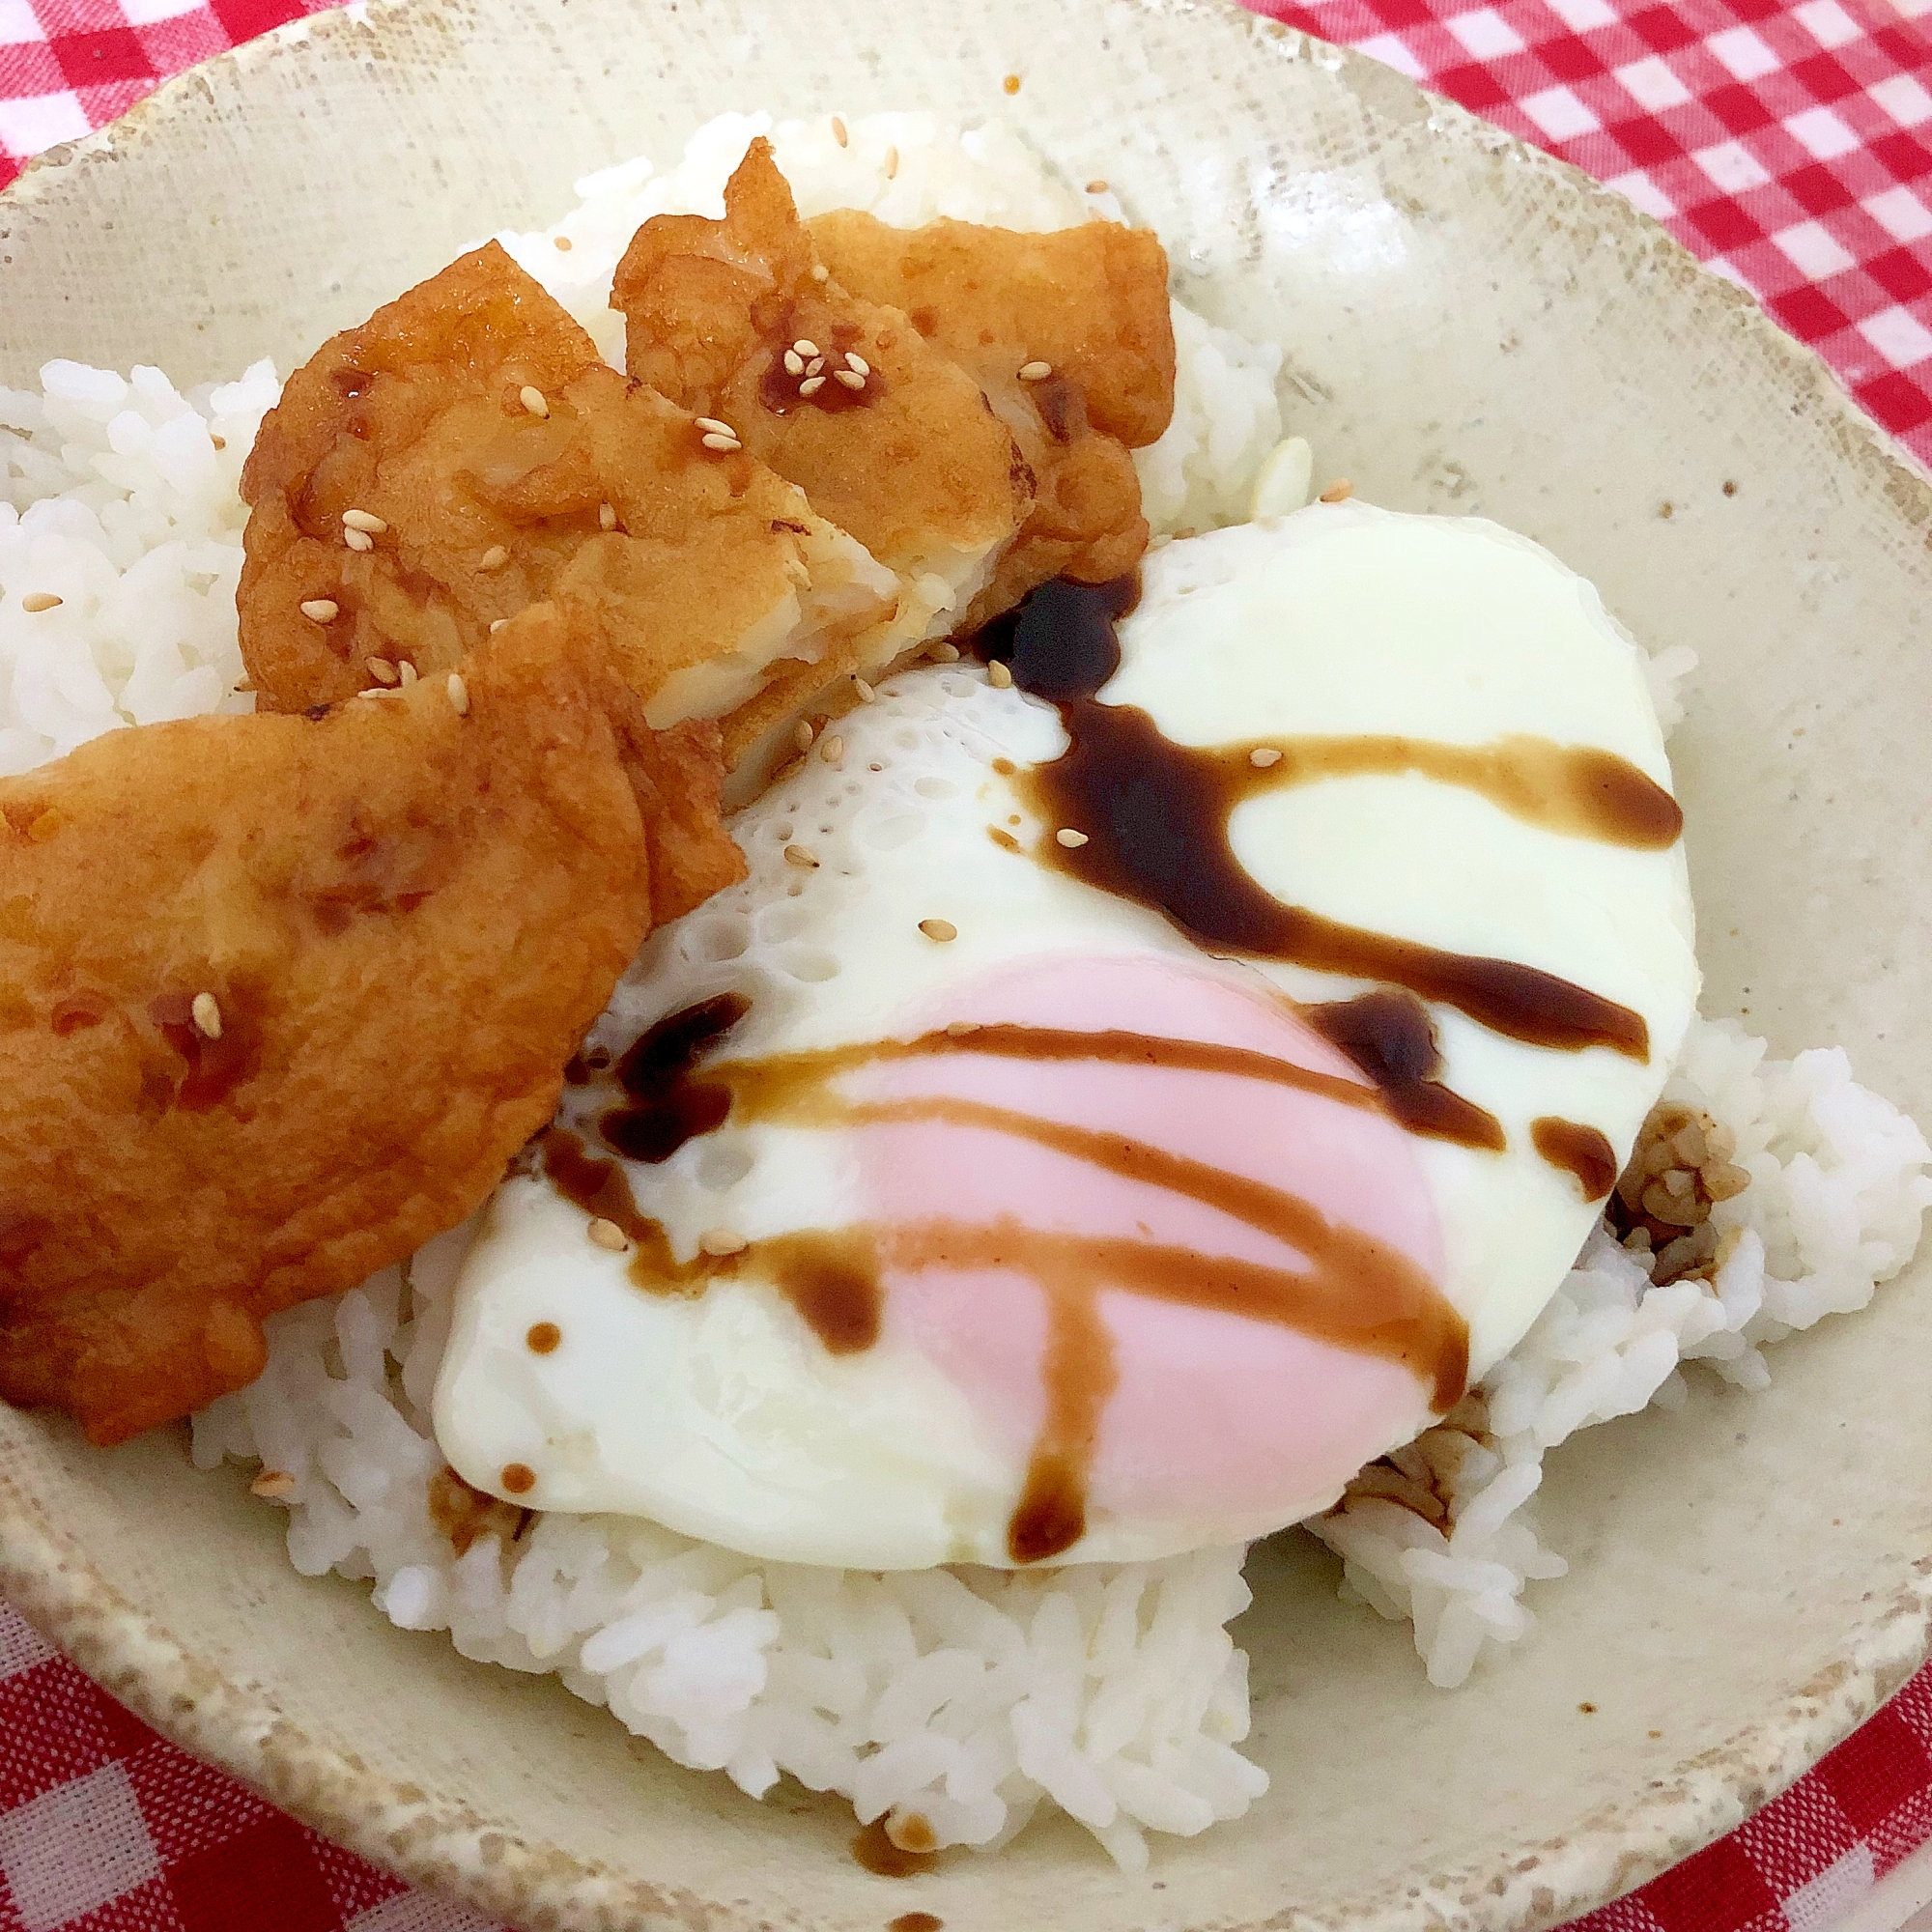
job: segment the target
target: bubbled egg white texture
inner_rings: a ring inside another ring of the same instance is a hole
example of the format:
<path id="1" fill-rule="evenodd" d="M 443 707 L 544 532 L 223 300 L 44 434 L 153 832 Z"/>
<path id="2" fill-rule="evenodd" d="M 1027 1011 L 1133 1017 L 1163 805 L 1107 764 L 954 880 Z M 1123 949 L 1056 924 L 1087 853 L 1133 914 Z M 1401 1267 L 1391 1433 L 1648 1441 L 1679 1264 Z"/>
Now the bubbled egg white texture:
<path id="1" fill-rule="evenodd" d="M 1195 1202 L 1170 1226 L 1055 1155 L 981 1125 L 886 1141 L 801 1121 L 735 1116 L 657 1164 L 623 1163 L 634 1196 L 682 1264 L 721 1230 L 751 1244 L 742 1268 L 672 1293 L 637 1285 L 632 1261 L 586 1238 L 587 1213 L 531 1176 L 500 1188 L 465 1267 L 434 1409 L 440 1445 L 467 1481 L 539 1509 L 628 1512 L 764 1558 L 873 1569 L 1017 1560 L 1009 1534 L 1041 1433 L 1046 1334 L 1030 1298 L 990 1276 L 958 1275 L 958 1293 L 891 1274 L 877 1342 L 836 1353 L 760 1269 L 759 1243 L 795 1232 L 948 1217 L 1142 1236 L 1235 1254 L 1240 1234 Z M 1698 990 L 1683 851 L 1636 851 L 1539 829 L 1459 788 L 1409 774 L 1332 780 L 1249 796 L 1233 812 L 1232 844 L 1248 872 L 1276 898 L 1376 931 L 1543 969 L 1632 1009 L 1649 1025 L 1650 1059 L 1529 1047 L 1434 1005 L 1445 1084 L 1499 1119 L 1509 1145 L 1499 1153 L 1405 1134 L 1377 1114 L 1264 1095 L 1243 1128 L 1246 1083 L 1126 1066 L 1082 1073 L 956 1058 L 958 1093 L 1108 1129 L 1168 1160 L 1240 1167 L 1360 1226 L 1429 1274 L 1467 1323 L 1473 1376 L 1514 1345 L 1559 1284 L 1599 1209 L 1531 1147 L 1530 1122 L 1548 1115 L 1600 1128 L 1621 1159 L 1662 1084 Z M 734 1063 L 1009 1020 L 1246 1044 L 1343 1080 L 1356 1077 L 1293 1012 L 1366 986 L 1272 961 L 1214 961 L 1156 911 L 1081 883 L 1054 866 L 1025 776 L 1067 746 L 1057 710 L 965 665 L 907 671 L 839 720 L 734 823 L 750 876 L 648 942 L 591 1038 L 616 1054 L 661 1018 L 725 992 L 750 1003 L 714 1056 Z M 1588 584 L 1532 544 L 1483 522 L 1399 516 L 1356 505 L 1323 506 L 1154 550 L 1103 701 L 1142 706 L 1181 745 L 1369 731 L 1469 745 L 1521 732 L 1614 752 L 1667 787 L 1670 776 L 1638 658 Z M 1429 1425 L 1430 1392 L 1409 1369 L 1239 1318 L 1117 1295 L 1100 1300 L 1118 1360 L 1074 1560 L 1134 1560 L 1255 1535 L 1328 1505 L 1351 1470 Z M 561 1340 L 540 1354 L 526 1338 L 549 1322 Z"/>

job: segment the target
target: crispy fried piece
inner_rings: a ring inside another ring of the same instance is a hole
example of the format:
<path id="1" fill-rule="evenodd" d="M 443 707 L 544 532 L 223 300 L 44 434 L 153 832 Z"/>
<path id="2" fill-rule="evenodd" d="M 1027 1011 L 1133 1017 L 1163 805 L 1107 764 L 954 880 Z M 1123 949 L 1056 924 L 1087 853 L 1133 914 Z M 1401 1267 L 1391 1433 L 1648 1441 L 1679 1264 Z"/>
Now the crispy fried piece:
<path id="1" fill-rule="evenodd" d="M 251 1380 L 264 1362 L 263 1317 L 352 1285 L 461 1219 L 491 1191 L 514 1151 L 552 1116 L 564 1065 L 654 921 L 673 917 L 743 869 L 718 820 L 717 727 L 693 724 L 654 738 L 593 632 L 545 604 L 526 612 L 469 660 L 462 715 L 443 676 L 315 716 L 207 717 L 110 734 L 0 789 L 0 1396 L 71 1409 L 97 1443 L 114 1442 Z"/>
<path id="2" fill-rule="evenodd" d="M 1137 564 L 1149 536 L 1130 450 L 1157 440 L 1173 416 L 1175 365 L 1166 255 L 1153 232 L 1097 221 L 1047 233 L 1024 233 L 943 219 L 912 231 L 893 228 L 863 213 L 838 210 L 810 223 L 813 243 L 834 279 L 859 297 L 904 310 L 922 336 L 971 372 L 1012 433 L 1036 478 L 1036 497 L 1024 529 L 968 612 L 968 624 L 981 624 L 1055 575 L 1104 582 Z M 1021 380 L 1020 369 L 1050 370 L 1037 381 Z"/>
<path id="3" fill-rule="evenodd" d="M 242 480 L 251 511 L 239 602 L 242 653 L 264 708 L 294 710 L 347 697 L 408 662 L 424 676 L 453 668 L 498 623 L 541 598 L 589 598 L 653 725 L 725 713 L 757 692 L 775 660 L 818 658 L 891 613 L 895 580 L 753 456 L 705 445 L 703 428 L 668 402 L 599 362 L 589 335 L 497 246 L 472 252 L 324 347 L 292 380 L 263 426 Z"/>
<path id="4" fill-rule="evenodd" d="M 911 642 L 950 630 L 1026 519 L 1033 479 L 1012 439 L 970 375 L 926 343 L 899 310 L 853 297 L 833 278 L 819 279 L 812 245 L 766 140 L 755 140 L 726 188 L 724 218 L 659 215 L 642 224 L 617 270 L 612 300 L 626 314 L 628 370 L 686 408 L 728 421 L 754 454 L 803 488 L 817 508 L 901 578 L 898 619 L 829 668 L 874 673 Z M 763 723 L 771 724 L 810 695 L 814 679 L 795 672 L 787 688 L 766 691 Z"/>

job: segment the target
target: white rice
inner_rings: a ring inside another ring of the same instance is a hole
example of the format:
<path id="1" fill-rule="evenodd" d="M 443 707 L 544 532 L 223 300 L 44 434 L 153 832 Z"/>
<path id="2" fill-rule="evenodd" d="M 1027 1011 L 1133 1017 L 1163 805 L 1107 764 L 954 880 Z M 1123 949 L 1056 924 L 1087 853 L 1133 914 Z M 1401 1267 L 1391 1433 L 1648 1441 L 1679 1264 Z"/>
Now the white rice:
<path id="1" fill-rule="evenodd" d="M 1568 1565 L 1539 1541 L 1529 1504 L 1541 1483 L 1543 1456 L 1580 1429 L 1655 1405 L 1675 1409 L 1690 1397 L 1682 1364 L 1698 1362 L 1743 1389 L 1762 1389 L 1771 1379 L 1762 1348 L 1833 1314 L 1857 1312 L 1911 1260 L 1932 1194 L 1932 1152 L 1918 1128 L 1887 1100 L 1856 1084 L 1843 1049 L 1810 1050 L 1788 1062 L 1766 1059 L 1766 1044 L 1730 1020 L 1694 1021 L 1663 1096 L 1702 1110 L 1734 1133 L 1750 1185 L 1712 1209 L 1713 1222 L 1738 1238 L 1714 1279 L 1653 1286 L 1646 1265 L 1599 1225 L 1570 1275 L 1524 1340 L 1489 1376 L 1470 1409 L 1472 1428 L 1440 1426 L 1391 1460 L 1448 1505 L 1440 1527 L 1399 1500 L 1360 1495 L 1308 1526 L 1344 1558 L 1344 1588 L 1390 1618 L 1409 1618 L 1432 1683 L 1461 1685 L 1480 1659 L 1526 1636 L 1534 1619 L 1520 1600 L 1526 1581 L 1562 1576 Z"/>
<path id="2" fill-rule="evenodd" d="M 44 366 L 39 393 L 0 389 L 0 776 L 21 772 L 112 727 L 252 706 L 232 690 L 242 674 L 235 609 L 245 512 L 237 494 L 241 466 L 279 388 L 270 364 L 260 362 L 240 381 L 181 395 L 159 370 L 137 366 L 129 378 L 63 360 Z M 59 597 L 57 608 L 28 611 L 24 601 Z"/>
<path id="3" fill-rule="evenodd" d="M 371 1579 L 376 1606 L 405 1629 L 446 1629 L 464 1655 L 560 1680 L 683 1764 L 724 1772 L 755 1796 L 783 1776 L 849 1798 L 860 1819 L 923 1817 L 938 1844 L 1001 1845 L 1046 1801 L 1080 1820 L 1123 1866 L 1145 1863 L 1148 1832 L 1190 1834 L 1242 1813 L 1267 1781 L 1236 1749 L 1249 1729 L 1245 1661 L 1225 1627 L 1249 1602 L 1238 1550 L 1210 1550 L 1154 1565 L 869 1575 L 758 1563 L 631 1519 L 496 1516 L 461 1555 L 430 1512 L 442 1468 L 427 1414 L 465 1229 L 348 1294 L 276 1317 L 262 1379 L 195 1418 L 192 1453 L 203 1468 L 238 1459 L 287 1475 L 288 1550 L 298 1571 Z M 1344 1590 L 1412 1625 L 1432 1680 L 1448 1686 L 1531 1631 L 1524 1587 L 1566 1567 L 1538 1538 L 1531 1511 L 1546 1451 L 1593 1421 L 1690 1399 L 1682 1364 L 1695 1360 L 1748 1389 L 1764 1384 L 1764 1344 L 1865 1302 L 1910 1257 L 1932 1188 L 1925 1141 L 1892 1106 L 1855 1085 L 1838 1050 L 1775 1063 L 1731 1022 L 1697 1024 L 1669 1092 L 1732 1127 L 1752 1184 L 1713 1217 L 1740 1233 L 1715 1283 L 1653 1287 L 1638 1262 L 1600 1232 L 1531 1333 L 1463 1411 L 1390 1461 L 1383 1488 L 1433 1497 L 1432 1511 L 1362 1494 L 1311 1527 L 1344 1558 Z M 52 362 L 38 393 L 0 393 L 0 773 L 22 771 L 117 724 L 244 707 L 233 603 L 242 525 L 239 466 L 278 388 L 270 367 L 184 398 L 154 369 L 121 376 Z M 806 124 L 730 115 L 709 125 L 668 174 L 635 160 L 580 183 L 581 205 L 552 230 L 501 239 L 617 358 L 622 331 L 605 302 L 612 268 L 638 222 L 657 211 L 719 212 L 723 181 L 753 133 L 770 129 L 805 212 L 854 205 L 905 224 L 941 214 L 1042 228 L 1119 209 L 1056 178 L 1009 133 L 898 115 Z M 1150 521 L 1165 536 L 1238 520 L 1282 428 L 1278 348 L 1246 342 L 1176 305 L 1178 393 L 1174 428 L 1139 459 Z M 1694 660 L 1681 649 L 1653 661 L 1653 687 L 1666 727 L 1683 714 L 1677 686 Z"/>

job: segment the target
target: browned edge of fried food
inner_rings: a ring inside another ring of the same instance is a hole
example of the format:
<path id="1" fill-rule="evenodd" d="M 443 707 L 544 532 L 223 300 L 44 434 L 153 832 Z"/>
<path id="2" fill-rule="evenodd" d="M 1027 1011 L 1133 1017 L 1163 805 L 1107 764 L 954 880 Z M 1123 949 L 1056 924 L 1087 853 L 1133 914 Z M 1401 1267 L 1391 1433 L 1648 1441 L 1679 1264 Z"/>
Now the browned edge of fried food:
<path id="1" fill-rule="evenodd" d="M 923 338 L 980 376 L 1045 364 L 1047 373 L 1029 385 L 1050 405 L 1055 381 L 1077 386 L 1087 421 L 1095 432 L 1135 449 L 1155 442 L 1172 421 L 1176 372 L 1168 258 L 1154 231 L 1098 219 L 1046 231 L 1021 231 L 940 218 L 914 229 L 895 228 L 860 210 L 838 210 L 813 217 L 808 226 L 820 259 L 840 284 L 861 298 L 903 310 Z"/>
<path id="2" fill-rule="evenodd" d="M 536 601 L 591 605 L 614 662 L 662 724 L 720 702 L 694 669 L 731 662 L 810 582 L 812 514 L 799 490 L 665 398 L 600 362 L 588 334 L 494 243 L 468 255 L 325 346 L 294 378 L 265 424 L 242 479 L 251 509 L 239 604 L 244 659 L 262 709 L 293 710 L 459 668 L 493 630 Z M 890 599 L 850 600 L 839 620 L 856 631 L 890 614 Z M 800 642 L 822 650 L 843 634 L 812 623 Z"/>
<path id="3" fill-rule="evenodd" d="M 838 211 L 813 219 L 810 232 L 833 277 L 864 297 L 901 308 L 921 334 L 973 376 L 1011 433 L 1036 480 L 1027 522 L 963 616 L 963 629 L 980 627 L 1054 576 L 1105 582 L 1136 566 L 1150 540 L 1131 449 L 1155 440 L 1173 417 L 1175 361 L 1165 252 L 1152 233 L 1100 220 L 1047 232 L 1024 232 L 942 219 L 914 230 L 896 229 L 858 211 Z"/>
<path id="4" fill-rule="evenodd" d="M 116 732 L 0 787 L 0 1396 L 69 1409 L 100 1444 L 186 1413 L 260 1373 L 267 1314 L 355 1284 L 469 1214 L 556 1104 L 562 1067 L 655 920 L 676 915 L 743 869 L 716 816 L 720 767 L 713 726 L 653 736 L 596 639 L 539 606 L 477 652 L 461 676 L 304 716 L 210 717 Z"/>
<path id="5" fill-rule="evenodd" d="M 440 570 L 389 541 L 359 551 L 345 537 L 344 511 L 375 511 L 384 474 L 452 403 L 487 392 L 500 422 L 543 434 L 522 399 L 526 386 L 548 396 L 598 362 L 594 342 L 554 300 L 495 242 L 470 252 L 327 343 L 288 379 L 278 403 L 266 414 L 242 472 L 241 490 L 249 513 L 238 604 L 242 657 L 261 710 L 298 711 L 346 698 L 373 682 L 369 661 L 410 661 L 422 674 L 449 670 L 501 619 L 533 601 L 522 582 L 497 572 Z M 462 474 L 415 485 L 408 506 L 429 515 L 463 494 Z M 302 606 L 335 611 L 322 622 L 302 614 Z"/>
<path id="6" fill-rule="evenodd" d="M 902 571 L 934 550 L 1004 545 L 1023 522 L 1032 499 L 1032 472 L 972 376 L 924 342 L 900 310 L 861 299 L 813 269 L 822 268 L 767 140 L 754 139 L 725 188 L 725 216 L 659 215 L 642 223 L 616 270 L 611 302 L 627 315 L 627 369 L 687 410 L 726 421 L 751 451 L 806 491 L 817 512 L 856 537 L 887 567 Z M 822 353 L 825 364 L 816 392 L 804 392 L 810 374 L 786 371 L 785 353 L 802 341 Z M 855 387 L 838 380 L 854 355 L 866 367 Z"/>

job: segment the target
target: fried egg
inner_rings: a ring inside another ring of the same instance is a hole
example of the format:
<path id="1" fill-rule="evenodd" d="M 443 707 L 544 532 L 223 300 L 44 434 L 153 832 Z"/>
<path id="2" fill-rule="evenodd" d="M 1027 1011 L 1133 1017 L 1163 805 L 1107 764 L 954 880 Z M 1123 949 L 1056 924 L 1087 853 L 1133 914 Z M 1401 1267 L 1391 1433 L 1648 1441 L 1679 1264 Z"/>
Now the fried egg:
<path id="1" fill-rule="evenodd" d="M 1417 1435 L 1521 1336 L 1565 1276 L 1674 1059 L 1698 991 L 1690 900 L 1668 768 L 1639 653 L 1573 571 L 1499 526 L 1338 504 L 1166 545 L 1147 557 L 1138 604 L 1089 665 L 1036 607 L 1002 664 L 910 670 L 838 720 L 735 821 L 750 876 L 650 940 L 589 1040 L 537 1168 L 500 1187 L 464 1268 L 434 1408 L 440 1445 L 466 1481 L 535 1509 L 631 1513 L 766 1559 L 870 1569 L 1149 1558 L 1263 1534 L 1329 1506 L 1360 1466 Z"/>

